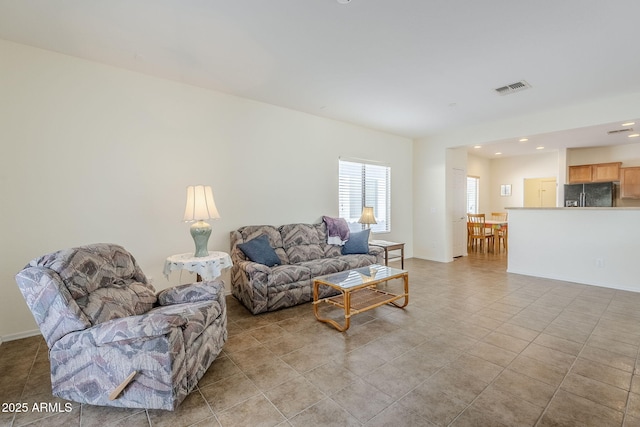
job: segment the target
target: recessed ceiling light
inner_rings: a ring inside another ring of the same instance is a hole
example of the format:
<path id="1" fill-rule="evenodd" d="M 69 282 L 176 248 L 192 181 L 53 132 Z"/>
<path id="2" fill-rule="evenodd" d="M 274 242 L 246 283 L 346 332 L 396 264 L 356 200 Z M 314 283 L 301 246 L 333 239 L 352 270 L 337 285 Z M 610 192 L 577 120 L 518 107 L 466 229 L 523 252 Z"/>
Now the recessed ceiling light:
<path id="1" fill-rule="evenodd" d="M 351 2 L 351 0 L 337 0 L 338 3 L 343 4 L 347 4 Z"/>
<path id="2" fill-rule="evenodd" d="M 480 145 L 476 145 L 472 148 L 477 149 L 482 148 L 482 146 Z"/>
<path id="3" fill-rule="evenodd" d="M 536 147 L 536 150 L 541 150 L 545 148 L 544 146 L 540 146 Z"/>
<path id="4" fill-rule="evenodd" d="M 501 152 L 496 152 L 495 155 L 500 155 L 503 153 Z"/>
<path id="5" fill-rule="evenodd" d="M 627 122 L 625 123 L 624 123 L 620 126 L 630 126 L 635 125 L 635 122 Z"/>
<path id="6" fill-rule="evenodd" d="M 640 136 L 640 134 L 636 134 L 638 133 L 634 134 L 628 135 L 629 138 L 633 138 L 638 137 Z"/>
<path id="7" fill-rule="evenodd" d="M 519 142 L 527 142 L 528 140 L 528 138 L 523 138 L 519 139 Z"/>

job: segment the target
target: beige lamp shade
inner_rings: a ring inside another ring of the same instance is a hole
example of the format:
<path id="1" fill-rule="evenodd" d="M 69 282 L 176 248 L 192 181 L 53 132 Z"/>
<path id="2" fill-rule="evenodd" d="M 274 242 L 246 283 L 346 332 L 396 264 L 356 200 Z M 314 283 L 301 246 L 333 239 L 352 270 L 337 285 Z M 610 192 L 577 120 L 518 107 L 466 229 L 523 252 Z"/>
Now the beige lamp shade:
<path id="1" fill-rule="evenodd" d="M 377 222 L 374 216 L 374 214 L 373 207 L 365 207 L 367 206 L 363 207 L 363 208 L 361 216 L 358 222 L 362 224 L 377 224 Z"/>
<path id="2" fill-rule="evenodd" d="M 187 186 L 187 199 L 184 217 L 184 221 L 189 222 L 210 219 L 218 219 L 220 216 L 216 207 L 212 192 L 211 186 L 196 185 L 196 186 Z"/>

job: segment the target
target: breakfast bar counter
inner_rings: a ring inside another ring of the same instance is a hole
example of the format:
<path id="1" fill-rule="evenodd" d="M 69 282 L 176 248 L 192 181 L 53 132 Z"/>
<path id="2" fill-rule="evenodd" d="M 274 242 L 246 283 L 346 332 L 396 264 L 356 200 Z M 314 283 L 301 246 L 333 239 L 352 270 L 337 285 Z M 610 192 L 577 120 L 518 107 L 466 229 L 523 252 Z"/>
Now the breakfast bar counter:
<path id="1" fill-rule="evenodd" d="M 568 208 L 507 208 L 509 215 L 509 237 L 508 272 L 625 290 L 640 291 L 640 208 L 572 207 Z"/>

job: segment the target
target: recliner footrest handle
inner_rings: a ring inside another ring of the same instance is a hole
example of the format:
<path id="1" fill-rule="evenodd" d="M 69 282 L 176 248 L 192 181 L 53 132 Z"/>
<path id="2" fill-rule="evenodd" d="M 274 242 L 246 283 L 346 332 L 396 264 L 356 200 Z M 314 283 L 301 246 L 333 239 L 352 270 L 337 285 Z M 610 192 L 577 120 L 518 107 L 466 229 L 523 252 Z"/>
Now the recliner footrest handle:
<path id="1" fill-rule="evenodd" d="M 115 400 L 118 396 L 124 389 L 133 379 L 137 373 L 137 371 L 133 371 L 124 381 L 113 390 L 109 396 L 109 400 Z"/>

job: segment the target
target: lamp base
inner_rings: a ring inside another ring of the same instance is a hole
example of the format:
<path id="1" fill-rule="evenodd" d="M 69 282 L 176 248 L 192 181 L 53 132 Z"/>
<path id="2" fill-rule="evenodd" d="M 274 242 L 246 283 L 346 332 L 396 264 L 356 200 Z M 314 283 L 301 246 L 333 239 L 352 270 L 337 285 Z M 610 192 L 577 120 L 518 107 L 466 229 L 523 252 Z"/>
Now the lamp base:
<path id="1" fill-rule="evenodd" d="M 207 222 L 200 220 L 191 225 L 190 230 L 191 235 L 194 239 L 196 250 L 194 256 L 197 257 L 205 257 L 209 255 L 207 246 L 208 242 L 211 232 L 212 228 Z"/>

